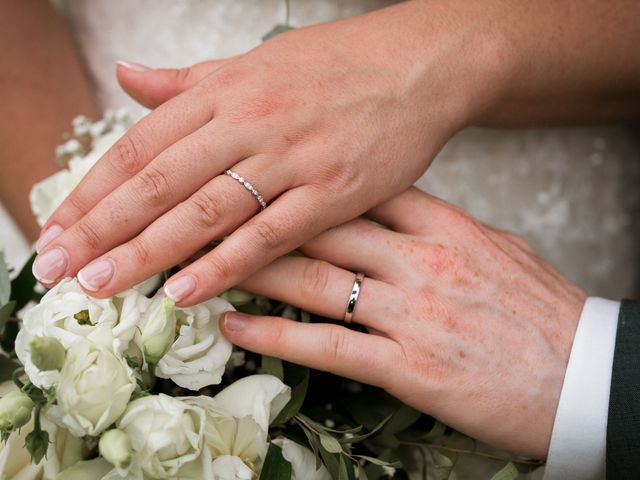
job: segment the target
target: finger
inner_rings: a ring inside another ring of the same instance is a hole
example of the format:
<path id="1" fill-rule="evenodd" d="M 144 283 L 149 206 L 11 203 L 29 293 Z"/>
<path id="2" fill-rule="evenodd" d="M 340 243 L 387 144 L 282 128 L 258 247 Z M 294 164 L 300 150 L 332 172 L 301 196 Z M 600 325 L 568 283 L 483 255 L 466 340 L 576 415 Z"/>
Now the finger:
<path id="1" fill-rule="evenodd" d="M 324 261 L 297 256 L 285 256 L 276 260 L 238 285 L 242 289 L 296 306 L 319 315 L 339 320 L 344 319 L 347 304 L 355 279 L 355 274 Z M 353 315 L 352 321 L 383 332 L 388 329 L 389 324 L 386 320 L 392 317 L 390 311 L 397 303 L 393 288 L 384 283 L 371 278 L 365 278 L 361 285 L 361 289 Z"/>
<path id="2" fill-rule="evenodd" d="M 414 187 L 411 188 L 374 208 L 366 213 L 367 217 L 398 232 L 412 234 L 424 233 L 428 226 L 431 222 L 433 210 L 439 208 L 435 197 L 425 193 Z"/>
<path id="3" fill-rule="evenodd" d="M 39 256 L 33 271 L 38 277 L 54 281 L 65 276 L 72 275 L 96 257 L 133 238 L 156 219 L 195 192 L 209 179 L 218 175 L 242 153 L 244 147 L 237 137 L 220 132 L 214 121 L 173 145 L 159 155 L 156 159 L 102 200 L 87 214 L 48 244 L 42 253 L 57 248 L 68 259 L 66 271 L 45 271 Z"/>
<path id="4" fill-rule="evenodd" d="M 211 252 L 172 277 L 165 286 L 165 293 L 181 305 L 192 305 L 210 298 L 235 285 L 275 259 L 295 249 L 311 237 L 330 226 L 331 218 L 326 214 L 327 208 L 325 196 L 308 187 L 298 187 L 284 193 L 265 210 L 251 219 L 227 238 Z M 189 289 L 182 288 L 188 285 Z"/>
<path id="5" fill-rule="evenodd" d="M 142 65 L 126 62 L 118 62 L 116 69 L 118 82 L 126 93 L 139 103 L 149 108 L 153 109 L 193 86 L 206 76 L 236 57 L 226 59 L 202 62 L 186 68 L 163 68 L 153 69 Z"/>
<path id="6" fill-rule="evenodd" d="M 328 230 L 302 245 L 299 250 L 309 257 L 324 260 L 330 263 L 351 271 L 364 273 L 369 277 L 392 283 L 407 267 L 402 251 L 402 235 L 382 227 L 364 219 L 357 219 Z"/>
<path id="7" fill-rule="evenodd" d="M 156 220 L 136 237 L 106 253 L 82 269 L 77 275 L 81 285 L 93 295 L 100 297 L 109 296 L 132 286 L 160 271 L 167 269 L 179 263 L 212 241 L 231 232 L 260 209 L 260 205 L 249 191 L 240 183 L 226 175 L 222 174 L 214 178 L 183 202 Z M 263 155 L 253 157 L 242 162 L 235 167 L 240 172 L 265 172 L 262 177 L 248 173 L 246 178 L 256 178 L 255 183 L 267 200 L 276 196 L 284 189 L 288 188 L 286 173 L 276 168 L 266 168 L 274 161 L 269 156 Z"/>
<path id="8" fill-rule="evenodd" d="M 131 128 L 121 139 L 117 141 L 86 175 L 81 182 L 55 211 L 45 225 L 43 232 L 43 237 L 50 226 L 57 225 L 65 230 L 81 218 L 102 199 L 127 180 L 139 172 L 156 156 L 179 140 L 191 134 L 210 121 L 213 115 L 213 106 L 204 97 L 206 92 L 195 87 L 164 104 Z"/>
<path id="9" fill-rule="evenodd" d="M 357 332 L 338 325 L 302 323 L 275 317 L 254 317 L 236 312 L 226 312 L 221 321 L 221 327 L 224 335 L 233 343 L 251 351 L 279 358 L 316 369 L 326 371 L 358 381 L 384 388 L 389 384 L 393 369 L 398 363 L 400 357 L 399 346 L 393 340 L 380 336 Z"/>

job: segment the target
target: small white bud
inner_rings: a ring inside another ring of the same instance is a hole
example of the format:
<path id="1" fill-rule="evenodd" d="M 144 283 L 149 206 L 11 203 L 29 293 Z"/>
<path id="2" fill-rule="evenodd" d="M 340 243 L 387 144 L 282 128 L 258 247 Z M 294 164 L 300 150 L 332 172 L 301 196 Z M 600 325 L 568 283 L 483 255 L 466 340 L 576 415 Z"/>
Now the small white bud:
<path id="1" fill-rule="evenodd" d="M 34 404 L 32 400 L 22 391 L 16 389 L 3 396 L 0 400 L 0 430 L 7 432 L 25 425 L 30 420 Z"/>
<path id="2" fill-rule="evenodd" d="M 149 364 L 156 365 L 169 349 L 175 340 L 176 334 L 176 325 L 175 304 L 170 298 L 165 298 L 157 310 L 152 315 L 146 323 L 141 334 L 141 338 L 145 360 Z"/>
<path id="3" fill-rule="evenodd" d="M 101 455 L 118 469 L 126 469 L 131 463 L 133 452 L 131 441 L 127 433 L 117 428 L 109 430 L 102 435 L 99 441 L 99 450 Z"/>

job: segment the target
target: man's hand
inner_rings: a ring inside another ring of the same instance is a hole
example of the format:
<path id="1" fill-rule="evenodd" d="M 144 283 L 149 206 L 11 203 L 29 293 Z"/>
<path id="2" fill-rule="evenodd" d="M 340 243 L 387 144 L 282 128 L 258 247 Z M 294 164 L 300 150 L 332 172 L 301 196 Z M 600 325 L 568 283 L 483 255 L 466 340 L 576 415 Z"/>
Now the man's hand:
<path id="1" fill-rule="evenodd" d="M 308 257 L 294 256 L 280 258 L 241 284 L 244 289 L 298 306 L 321 315 L 342 321 L 356 270 L 366 273 L 352 320 L 368 328 L 370 335 L 333 324 L 309 324 L 271 317 L 253 317 L 236 312 L 226 313 L 222 325 L 226 338 L 246 349 L 273 356 L 382 387 L 401 400 L 473 437 L 513 452 L 541 459 L 546 457 L 559 398 L 577 323 L 587 295 L 542 260 L 520 237 L 481 224 L 463 212 L 413 188 L 367 213 L 368 217 L 378 223 L 358 219 L 324 233 L 300 248 Z"/>

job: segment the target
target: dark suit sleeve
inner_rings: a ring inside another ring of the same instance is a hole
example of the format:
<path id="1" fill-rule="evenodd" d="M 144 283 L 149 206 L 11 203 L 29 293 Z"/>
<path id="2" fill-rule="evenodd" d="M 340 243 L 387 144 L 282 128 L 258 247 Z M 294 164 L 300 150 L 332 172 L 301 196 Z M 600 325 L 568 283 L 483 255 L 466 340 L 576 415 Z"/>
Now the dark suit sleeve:
<path id="1" fill-rule="evenodd" d="M 610 394 L 607 430 L 607 460 L 606 471 L 608 480 L 631 479 L 640 479 L 640 301 L 624 300 L 621 305 L 617 330 Z"/>

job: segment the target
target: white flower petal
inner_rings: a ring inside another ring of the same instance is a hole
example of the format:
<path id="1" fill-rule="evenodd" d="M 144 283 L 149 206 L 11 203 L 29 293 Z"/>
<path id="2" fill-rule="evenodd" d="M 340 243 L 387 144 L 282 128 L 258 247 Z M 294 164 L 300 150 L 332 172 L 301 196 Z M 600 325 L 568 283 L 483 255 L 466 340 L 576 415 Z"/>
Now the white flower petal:
<path id="1" fill-rule="evenodd" d="M 213 398 L 213 404 L 230 415 L 240 418 L 246 416 L 251 416 L 263 430 L 268 431 L 269 424 L 280 412 L 289 401 L 291 397 L 291 392 L 289 387 L 276 377 L 269 375 L 254 375 L 240 379 L 224 389 Z"/>
<path id="2" fill-rule="evenodd" d="M 281 447 L 283 457 L 292 464 L 292 480 L 332 480 L 330 474 L 324 465 L 321 465 L 320 469 L 316 470 L 316 458 L 312 451 L 286 438 L 273 439 L 273 443 Z"/>
<path id="3" fill-rule="evenodd" d="M 226 456 L 221 456 L 215 459 L 212 464 L 212 472 L 214 480 L 252 480 L 253 476 L 253 471 L 243 463 L 241 459 L 235 456 L 225 455 Z"/>

